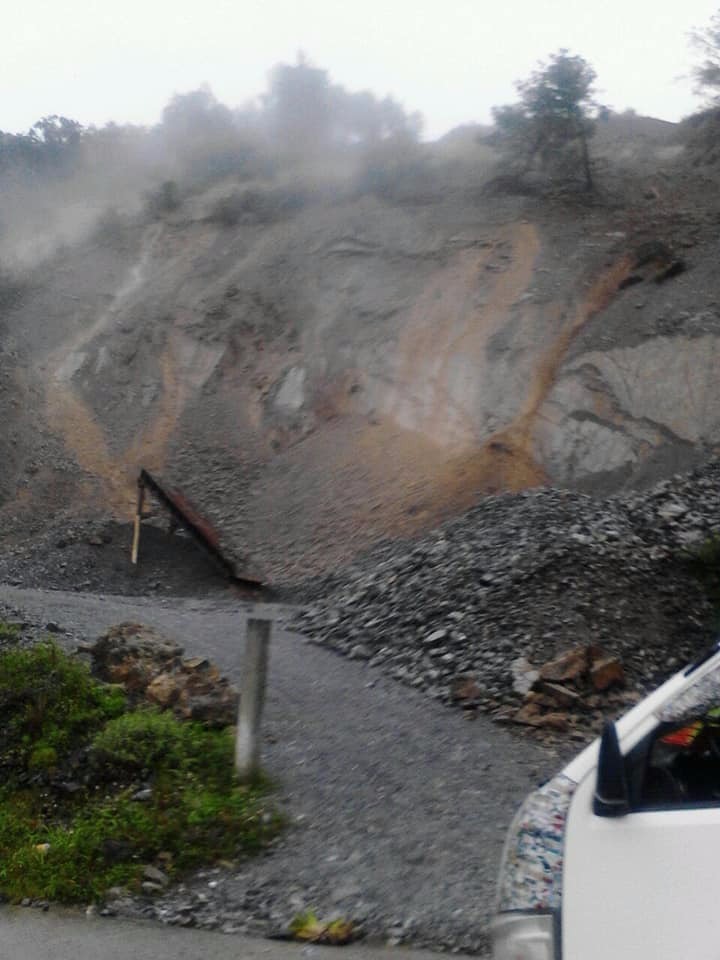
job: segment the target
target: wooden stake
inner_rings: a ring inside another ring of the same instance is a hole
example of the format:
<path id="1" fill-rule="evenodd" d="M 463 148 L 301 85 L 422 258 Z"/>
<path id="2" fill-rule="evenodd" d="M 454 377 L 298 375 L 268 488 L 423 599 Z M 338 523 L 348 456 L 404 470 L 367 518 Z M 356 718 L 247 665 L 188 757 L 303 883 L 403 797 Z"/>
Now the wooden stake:
<path id="1" fill-rule="evenodd" d="M 144 484 L 138 480 L 138 494 L 136 512 L 134 520 L 134 528 L 131 555 L 131 561 L 133 565 L 137 565 L 140 537 L 142 513 L 144 502 L 144 497 L 145 491 Z"/>
<path id="2" fill-rule="evenodd" d="M 235 764 L 237 774 L 241 782 L 251 782 L 259 771 L 261 722 L 265 696 L 270 637 L 272 624 L 270 620 L 249 619 L 247 623 L 246 639 L 236 737 Z"/>

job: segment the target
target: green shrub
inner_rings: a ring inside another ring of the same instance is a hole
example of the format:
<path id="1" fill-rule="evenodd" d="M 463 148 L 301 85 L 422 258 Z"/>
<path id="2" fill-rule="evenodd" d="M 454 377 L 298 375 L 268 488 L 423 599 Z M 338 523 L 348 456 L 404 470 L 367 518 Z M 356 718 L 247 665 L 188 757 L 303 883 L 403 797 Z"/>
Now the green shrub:
<path id="1" fill-rule="evenodd" d="M 686 564 L 690 571 L 701 583 L 705 593 L 715 610 L 714 620 L 716 628 L 720 628 L 720 534 L 712 532 L 702 543 L 687 549 L 681 555 L 682 561 Z"/>
<path id="2" fill-rule="evenodd" d="M 40 769 L 50 771 L 57 767 L 58 761 L 58 754 L 55 748 L 44 743 L 40 742 L 34 746 L 29 758 L 28 763 L 29 770 Z"/>
<path id="3" fill-rule="evenodd" d="M 234 775 L 232 730 L 210 731 L 198 723 L 178 720 L 170 713 L 147 708 L 127 712 L 123 692 L 94 680 L 85 666 L 48 642 L 27 650 L 11 650 L 0 655 L 0 720 L 3 740 L 0 759 L 5 775 L 0 791 L 0 893 L 14 901 L 25 897 L 77 902 L 99 899 L 110 886 L 126 885 L 133 889 L 139 885 L 145 865 L 163 854 L 163 867 L 169 875 L 200 864 L 258 851 L 276 835 L 283 821 L 266 799 L 266 785 L 240 786 Z M 72 790 L 63 789 L 69 772 L 75 779 Z"/>
<path id="4" fill-rule="evenodd" d="M 79 661 L 69 657 L 53 642 L 45 642 L 31 649 L 18 649 L 7 651 L 0 656 L 0 765 L 27 766 L 37 744 L 61 753 L 72 743 L 77 746 L 86 741 L 109 719 L 125 711 L 125 697 L 121 690 L 100 684 L 92 678 L 87 667 Z"/>
<path id="5" fill-rule="evenodd" d="M 5 896 L 13 900 L 29 897 L 71 902 L 97 900 L 111 885 L 137 884 L 142 868 L 128 857 L 117 861 L 115 849 L 147 851 L 150 845 L 137 842 L 152 832 L 152 816 L 142 805 L 117 802 L 113 808 L 99 804 L 88 806 L 85 811 L 64 824 L 46 821 L 39 812 L 34 798 L 0 794 L 0 888 Z M 123 833 L 130 839 L 124 840 Z"/>
<path id="6" fill-rule="evenodd" d="M 16 643 L 20 637 L 20 628 L 18 624 L 1 622 L 0 620 L 0 644 L 5 645 Z"/>
<path id="7" fill-rule="evenodd" d="M 232 783 L 234 741 L 232 730 L 208 730 L 202 724 L 192 721 L 179 722 L 170 712 L 161 712 L 154 708 L 140 708 L 110 721 L 95 737 L 91 746 L 91 760 L 95 766 L 101 766 L 109 776 L 122 780 L 134 774 L 152 770 L 156 778 L 191 779 L 197 778 L 216 787 L 229 788 Z"/>
<path id="8" fill-rule="evenodd" d="M 431 203 L 443 188 L 436 175 L 431 168 L 421 147 L 409 138 L 402 137 L 389 139 L 365 150 L 355 181 L 355 188 L 359 195 L 370 193 L 390 203 Z"/>
<path id="9" fill-rule="evenodd" d="M 128 251 L 132 248 L 133 240 L 133 225 L 129 217 L 123 215 L 114 207 L 109 207 L 98 217 L 92 237 L 93 241 L 97 246 L 104 247 L 119 253 Z"/>

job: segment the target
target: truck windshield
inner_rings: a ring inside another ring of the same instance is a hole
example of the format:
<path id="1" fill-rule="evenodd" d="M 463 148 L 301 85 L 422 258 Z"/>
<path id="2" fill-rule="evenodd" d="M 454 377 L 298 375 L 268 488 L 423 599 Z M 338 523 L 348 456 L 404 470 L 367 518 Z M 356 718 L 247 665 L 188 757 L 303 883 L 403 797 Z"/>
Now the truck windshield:
<path id="1" fill-rule="evenodd" d="M 639 802 L 633 805 L 635 809 L 674 808 L 679 806 L 712 805 L 720 803 L 720 708 L 715 707 L 705 715 L 681 724 L 660 724 L 647 746 L 646 760 L 643 766 Z"/>

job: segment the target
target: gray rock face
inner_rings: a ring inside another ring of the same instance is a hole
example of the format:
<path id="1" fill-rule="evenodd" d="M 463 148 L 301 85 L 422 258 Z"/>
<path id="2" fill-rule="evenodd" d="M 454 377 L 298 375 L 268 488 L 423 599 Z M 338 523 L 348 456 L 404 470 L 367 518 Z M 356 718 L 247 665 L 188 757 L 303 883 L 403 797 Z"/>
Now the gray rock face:
<path id="1" fill-rule="evenodd" d="M 347 188 L 325 197 L 310 190 L 305 204 L 280 220 L 222 225 L 210 214 L 230 183 L 193 194 L 176 216 L 130 222 L 122 252 L 89 243 L 65 250 L 54 265 L 29 277 L 27 295 L 6 317 L 0 382 L 1 452 L 6 469 L 0 479 L 0 528 L 7 539 L 35 536 L 55 522 L 58 541 L 84 508 L 96 519 L 131 515 L 138 464 L 155 471 L 194 500 L 222 534 L 225 550 L 254 558 L 271 581 L 298 579 L 309 572 L 334 570 L 384 536 L 413 534 L 466 509 L 486 494 L 552 484 L 608 491 L 652 481 L 695 464 L 720 442 L 720 390 L 713 375 L 720 338 L 720 313 L 716 305 L 717 217 L 705 182 L 689 192 L 686 209 L 623 210 L 601 203 L 582 209 L 440 191 L 430 202 L 397 204 Z M 657 256 L 671 264 L 682 253 L 689 269 L 659 284 Z M 96 586 L 91 562 L 81 587 Z M 58 571 L 55 586 L 75 585 Z"/>
<path id="2" fill-rule="evenodd" d="M 632 470 L 658 448 L 668 444 L 680 450 L 713 445 L 720 440 L 720 381 L 716 375 L 720 356 L 720 338 L 713 333 L 693 338 L 661 336 L 630 347 L 583 353 L 566 365 L 543 407 L 535 432 L 537 456 L 557 481 L 570 484 L 598 474 Z"/>

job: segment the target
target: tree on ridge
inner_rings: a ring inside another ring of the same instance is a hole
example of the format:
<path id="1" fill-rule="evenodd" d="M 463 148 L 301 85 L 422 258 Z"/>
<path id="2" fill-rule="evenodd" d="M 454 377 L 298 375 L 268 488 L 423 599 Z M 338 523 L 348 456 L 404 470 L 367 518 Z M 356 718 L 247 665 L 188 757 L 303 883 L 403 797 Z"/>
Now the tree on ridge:
<path id="1" fill-rule="evenodd" d="M 594 98 L 595 71 L 582 57 L 570 54 L 568 50 L 562 49 L 551 56 L 548 64 L 542 64 L 525 80 L 516 85 L 521 98 L 518 103 L 495 108 L 493 112 L 496 128 L 496 140 L 506 153 L 519 159 L 523 166 L 522 172 L 527 172 L 535 161 L 539 160 L 543 169 L 548 170 L 563 166 L 570 169 L 579 168 L 582 172 L 586 189 L 590 191 L 594 189 L 594 183 L 588 145 L 594 130 L 594 119 L 598 106 Z"/>

